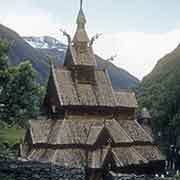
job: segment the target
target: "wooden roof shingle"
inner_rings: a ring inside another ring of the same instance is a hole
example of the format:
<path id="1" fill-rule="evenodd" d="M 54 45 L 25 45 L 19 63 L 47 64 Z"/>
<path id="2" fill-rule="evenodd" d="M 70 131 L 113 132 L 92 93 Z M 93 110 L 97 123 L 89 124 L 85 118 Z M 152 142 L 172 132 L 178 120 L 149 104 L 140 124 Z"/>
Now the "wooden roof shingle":
<path id="1" fill-rule="evenodd" d="M 112 120 L 110 121 L 106 121 L 106 128 L 107 128 L 115 143 L 132 143 L 133 141 L 133 139 L 127 134 L 116 120 Z"/>
<path id="2" fill-rule="evenodd" d="M 116 99 L 117 103 L 118 106 L 127 107 L 137 108 L 138 106 L 136 98 L 134 93 L 132 92 L 130 92 L 122 90 L 120 91 L 116 91 L 115 94 Z"/>
<path id="3" fill-rule="evenodd" d="M 93 118 L 83 117 L 86 118 L 80 117 L 75 117 L 75 116 L 70 119 L 59 120 L 55 121 L 50 120 L 38 121 L 39 120 L 30 121 L 30 131 L 33 143 L 34 144 L 39 144 L 60 145 L 71 145 L 75 144 L 88 145 L 92 145 L 96 143 L 103 129 L 106 128 L 113 139 L 114 142 L 119 143 L 132 143 L 133 139 L 126 133 L 117 121 L 113 119 L 105 120 L 102 118 Z"/>
<path id="4" fill-rule="evenodd" d="M 91 47 L 85 47 L 87 48 L 83 51 L 85 52 L 81 52 L 77 51 L 75 47 L 71 45 L 70 45 L 68 53 L 70 53 L 70 56 L 67 56 L 67 58 L 71 58 L 70 57 L 73 59 L 65 59 L 65 63 L 66 65 L 66 61 L 71 61 L 72 63 L 72 65 L 77 65 L 94 66 L 95 68 L 96 64 L 96 59 L 94 55 L 93 51 Z"/>
<path id="5" fill-rule="evenodd" d="M 115 157 L 116 163 L 117 166 L 120 167 L 124 167 L 132 165 L 138 165 L 143 163 L 144 164 L 148 162 L 145 158 L 135 151 L 133 148 L 129 147 L 116 147 L 118 148 L 113 148 L 112 151 Z"/>
<path id="6" fill-rule="evenodd" d="M 27 158 L 30 160 L 46 162 L 49 162 L 62 166 L 81 168 L 85 166 L 86 165 L 91 168 L 98 169 L 98 168 L 102 168 L 107 157 L 111 152 L 117 167 L 127 167 L 127 166 L 144 164 L 148 163 L 148 160 L 139 154 L 134 148 L 128 147 L 119 147 L 110 149 L 106 147 L 104 148 L 91 151 L 87 151 L 82 149 L 70 149 L 72 148 L 64 149 L 55 149 L 57 150 L 49 149 L 34 149 Z"/>
<path id="7" fill-rule="evenodd" d="M 152 137 L 146 132 L 136 120 L 118 120 L 118 121 L 123 129 L 124 129 L 131 138 L 136 142 L 148 142 L 152 143 L 153 141 Z"/>
<path id="8" fill-rule="evenodd" d="M 137 102 L 134 93 L 128 92 L 118 92 L 114 93 L 109 77 L 106 71 L 100 70 L 95 70 L 95 82 L 94 84 L 88 83 L 90 84 L 78 83 L 77 81 L 73 81 L 72 76 L 72 72 L 68 70 L 64 69 L 58 69 L 58 68 L 53 70 L 53 74 L 57 91 L 58 93 L 59 101 L 61 102 L 61 106 L 96 106 L 111 107 L 123 107 L 136 108 L 137 106 Z"/>
<path id="9" fill-rule="evenodd" d="M 165 160 L 165 156 L 160 151 L 157 147 L 158 146 L 152 145 L 146 145 L 142 146 L 140 145 L 136 145 L 132 147 L 145 158 L 149 161 Z"/>
<path id="10" fill-rule="evenodd" d="M 45 162 L 50 162 L 54 164 L 60 165 L 61 166 L 65 166 L 78 168 L 82 168 L 83 167 L 83 163 L 86 162 L 85 159 L 85 151 L 81 149 L 60 149 L 56 150 L 50 149 L 34 149 L 28 157 L 28 160 L 38 161 Z"/>

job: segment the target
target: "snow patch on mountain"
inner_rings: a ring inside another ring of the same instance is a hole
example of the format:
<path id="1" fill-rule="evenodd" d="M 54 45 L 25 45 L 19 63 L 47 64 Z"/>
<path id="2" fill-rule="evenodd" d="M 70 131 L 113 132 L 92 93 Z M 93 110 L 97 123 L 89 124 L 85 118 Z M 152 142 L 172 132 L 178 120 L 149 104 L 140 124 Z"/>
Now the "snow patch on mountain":
<path id="1" fill-rule="evenodd" d="M 30 45 L 35 48 L 44 49 L 57 49 L 59 51 L 65 51 L 67 48 L 67 46 L 62 43 L 58 40 L 52 37 L 48 36 L 35 37 L 33 36 L 26 36 L 28 37 L 23 37 L 24 40 Z"/>

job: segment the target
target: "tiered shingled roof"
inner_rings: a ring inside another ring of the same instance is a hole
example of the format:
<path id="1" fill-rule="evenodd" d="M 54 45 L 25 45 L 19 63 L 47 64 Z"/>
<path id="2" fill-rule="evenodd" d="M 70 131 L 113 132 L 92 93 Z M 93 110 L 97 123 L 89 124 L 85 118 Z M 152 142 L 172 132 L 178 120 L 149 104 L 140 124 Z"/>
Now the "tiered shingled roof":
<path id="1" fill-rule="evenodd" d="M 57 164 L 61 166 L 75 167 L 79 167 L 80 168 L 86 165 L 90 168 L 94 168 L 98 169 L 102 167 L 108 155 L 111 154 L 115 162 L 117 167 L 127 167 L 133 165 L 140 165 L 159 160 L 160 161 L 164 160 L 164 157 L 159 150 L 154 146 L 150 145 L 149 146 L 145 146 L 123 147 L 115 147 L 110 150 L 106 149 L 107 148 L 102 149 L 92 150 L 87 151 L 83 149 L 69 149 L 71 148 L 65 149 L 37 149 L 32 151 L 28 157 L 29 160 L 35 160 L 46 162 L 51 162 Z"/>
<path id="2" fill-rule="evenodd" d="M 131 138 L 115 119 L 111 119 L 95 118 L 88 118 L 87 116 L 85 121 L 82 117 L 71 117 L 71 119 L 55 120 L 54 121 L 50 120 L 39 121 L 33 120 L 35 121 L 30 121 L 30 133 L 33 144 L 38 144 L 59 145 L 75 145 L 79 144 L 88 145 L 94 145 L 97 141 L 103 129 L 106 129 L 115 143 L 132 143 L 133 141 Z"/>
<path id="3" fill-rule="evenodd" d="M 134 92 L 128 91 L 114 91 L 112 87 L 111 82 L 106 69 L 102 69 L 96 67 L 96 62 L 92 48 L 92 44 L 89 43 L 89 39 L 85 30 L 85 26 L 86 20 L 81 6 L 77 20 L 77 29 L 72 42 L 69 42 L 69 46 L 66 54 L 64 66 L 60 68 L 55 68 L 52 64 L 47 93 L 45 100 L 47 106 L 49 118 L 48 120 L 34 120 L 30 121 L 30 127 L 27 133 L 25 141 L 29 143 L 29 152 L 26 157 L 28 160 L 47 161 L 63 166 L 74 167 L 103 168 L 110 158 L 118 168 L 134 165 L 138 165 L 147 164 L 152 161 L 162 161 L 164 157 L 154 144 L 151 135 L 146 132 L 135 119 L 135 110 L 137 107 L 137 103 Z M 128 117 L 132 117 L 130 121 Z"/>
<path id="4" fill-rule="evenodd" d="M 142 163 L 147 163 L 150 161 L 159 160 L 163 160 L 164 157 L 155 145 L 152 144 L 152 139 L 140 126 L 136 121 L 131 120 L 131 122 L 124 120 L 118 123 L 115 119 L 107 119 L 106 121 L 102 118 L 86 118 L 86 121 L 80 117 L 71 117 L 70 121 L 67 119 L 54 121 L 50 120 L 42 121 L 30 121 L 30 134 L 34 147 L 39 144 L 43 145 L 44 144 L 48 145 L 49 149 L 34 149 L 27 158 L 33 160 L 49 161 L 63 166 L 67 164 L 68 166 L 73 167 L 79 167 L 84 162 L 88 163 L 89 167 L 101 168 L 108 153 L 112 153 L 117 166 L 117 167 L 121 167 L 133 165 L 138 165 Z M 112 141 L 115 147 L 112 146 L 111 151 L 107 153 L 106 148 L 104 150 L 96 148 L 94 150 L 95 145 L 98 141 L 98 139 L 102 136 L 102 132 L 105 128 L 108 131 L 109 137 L 105 137 L 106 139 L 111 138 Z M 77 145 L 87 145 L 93 150 L 86 151 L 88 150 L 75 148 Z M 71 148 L 64 148 L 63 145 L 71 145 Z M 60 149 L 54 148 L 59 144 Z M 87 152 L 88 154 L 88 160 L 87 157 Z"/>
<path id="5" fill-rule="evenodd" d="M 92 85 L 92 83 L 78 83 L 77 81 L 73 81 L 72 72 L 66 69 L 60 69 L 52 67 L 52 74 L 51 74 L 54 80 L 56 90 L 57 90 L 59 101 L 61 106 L 96 106 L 101 107 L 99 106 L 110 107 L 123 107 L 136 108 L 137 106 L 137 102 L 135 96 L 135 94 L 129 91 L 124 91 L 124 90 L 116 92 L 115 93 L 113 89 L 107 72 L 103 70 L 96 70 L 94 71 L 95 77 L 95 81 Z"/>

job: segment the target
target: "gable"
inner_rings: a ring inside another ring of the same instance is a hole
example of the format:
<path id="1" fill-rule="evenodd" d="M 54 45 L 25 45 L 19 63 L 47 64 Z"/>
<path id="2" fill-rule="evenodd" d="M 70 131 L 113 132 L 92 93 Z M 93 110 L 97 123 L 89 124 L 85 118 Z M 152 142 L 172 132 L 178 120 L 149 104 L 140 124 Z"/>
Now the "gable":
<path id="1" fill-rule="evenodd" d="M 50 73 L 48 81 L 47 89 L 43 105 L 43 109 L 44 108 L 50 107 L 48 108 L 51 109 L 50 105 L 51 106 L 53 105 L 57 107 L 60 105 L 60 101 L 57 87 L 56 86 L 56 79 L 55 79 L 53 74 L 54 69 L 52 66 Z"/>
<path id="2" fill-rule="evenodd" d="M 64 64 L 64 66 L 69 67 L 71 67 L 75 65 L 80 66 L 95 66 L 96 68 L 96 61 L 93 51 L 91 47 L 87 47 L 84 52 L 83 52 L 76 50 L 76 48 L 71 45 L 68 48 L 67 52 L 66 53 Z"/>
<path id="3" fill-rule="evenodd" d="M 107 146 L 108 144 L 112 144 L 113 143 L 114 145 L 114 141 L 113 138 L 106 127 L 103 127 L 100 133 L 99 134 L 99 135 L 96 141 L 96 145 L 100 145 Z"/>
<path id="4" fill-rule="evenodd" d="M 64 63 L 65 68 L 66 67 L 70 67 L 74 64 L 73 61 L 73 57 L 69 46 L 66 52 Z"/>
<path id="5" fill-rule="evenodd" d="M 111 120 L 113 121 L 107 121 L 106 123 L 106 127 L 108 130 L 115 143 L 132 143 L 133 141 L 133 140 L 127 133 L 120 125 L 116 120 Z"/>

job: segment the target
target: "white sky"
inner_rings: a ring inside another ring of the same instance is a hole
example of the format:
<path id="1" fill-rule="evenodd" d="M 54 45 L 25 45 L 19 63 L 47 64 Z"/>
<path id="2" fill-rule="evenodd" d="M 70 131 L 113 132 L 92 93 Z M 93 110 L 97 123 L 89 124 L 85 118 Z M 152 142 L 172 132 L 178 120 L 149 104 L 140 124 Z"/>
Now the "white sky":
<path id="1" fill-rule="evenodd" d="M 99 19 L 99 26 L 94 27 L 91 19 L 87 15 L 87 28 L 90 36 L 97 33 L 103 33 L 103 36 L 95 43 L 94 48 L 95 52 L 99 55 L 104 58 L 108 58 L 113 55 L 118 55 L 114 62 L 117 66 L 125 69 L 138 78 L 141 79 L 153 69 L 159 58 L 163 57 L 166 54 L 175 49 L 180 42 L 180 26 L 177 26 L 168 30 L 164 32 L 155 32 L 157 31 L 150 32 L 143 30 L 122 30 L 116 29 L 116 22 L 114 22 L 114 29 L 106 31 L 105 26 L 101 26 L 101 22 Z M 65 40 L 60 34 L 58 30 L 60 28 L 65 28 L 68 32 L 73 33 L 76 27 L 75 24 L 75 14 L 77 14 L 78 9 L 74 8 L 73 12 L 68 12 L 69 19 L 65 22 L 63 18 L 63 12 L 59 12 L 59 19 L 55 17 L 52 11 L 48 11 L 35 5 L 29 0 L 13 0 L 13 4 L 11 0 L 0 0 L 0 23 L 7 26 L 11 28 L 23 36 L 34 35 L 34 36 L 49 35 L 59 39 L 65 43 Z M 64 3 L 69 3 L 65 1 Z M 58 8 L 61 10 L 61 7 Z"/>

